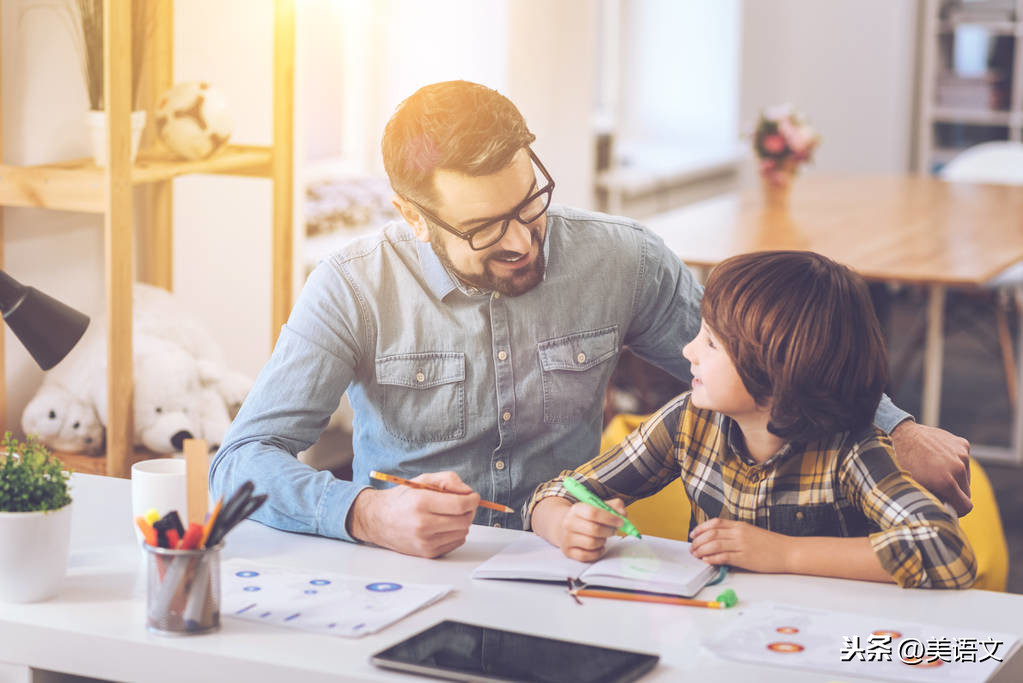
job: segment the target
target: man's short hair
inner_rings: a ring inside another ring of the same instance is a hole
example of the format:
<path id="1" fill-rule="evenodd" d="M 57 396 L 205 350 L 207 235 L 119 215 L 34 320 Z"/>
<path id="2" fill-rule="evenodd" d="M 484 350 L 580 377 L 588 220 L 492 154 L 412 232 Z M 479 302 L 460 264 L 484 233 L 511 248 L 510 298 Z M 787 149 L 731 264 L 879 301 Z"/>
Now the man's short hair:
<path id="1" fill-rule="evenodd" d="M 804 443 L 844 431 L 858 431 L 870 425 L 888 377 L 887 352 L 866 283 L 848 268 L 814 252 L 770 251 L 740 255 L 723 261 L 710 273 L 701 306 L 701 315 L 730 356 L 745 387 L 760 406 L 771 400 L 769 431 L 779 437 Z"/>
<path id="2" fill-rule="evenodd" d="M 386 125 L 381 144 L 385 169 L 393 189 L 397 194 L 422 203 L 431 203 L 436 199 L 433 178 L 434 171 L 439 168 L 474 176 L 488 175 L 504 169 L 511 161 L 516 152 L 532 143 L 536 137 L 528 129 L 522 115 L 510 100 L 493 89 L 469 81 L 459 80 L 436 83 L 422 87 L 398 105 L 397 109 Z"/>

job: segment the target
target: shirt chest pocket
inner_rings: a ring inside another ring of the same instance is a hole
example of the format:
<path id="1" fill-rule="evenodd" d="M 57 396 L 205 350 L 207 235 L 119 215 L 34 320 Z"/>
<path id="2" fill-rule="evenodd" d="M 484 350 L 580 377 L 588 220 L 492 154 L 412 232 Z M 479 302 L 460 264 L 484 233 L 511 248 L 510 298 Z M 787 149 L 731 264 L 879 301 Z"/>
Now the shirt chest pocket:
<path id="1" fill-rule="evenodd" d="M 613 360 L 618 355 L 618 327 L 617 325 L 593 331 L 581 332 L 538 343 L 538 354 L 541 368 L 544 406 L 544 419 L 546 423 L 558 423 L 573 422 L 583 418 L 595 404 L 601 405 L 604 391 L 614 365 Z"/>
<path id="2" fill-rule="evenodd" d="M 465 407 L 464 402 L 465 358 L 463 353 L 447 352 L 427 352 L 392 355 L 376 358 L 377 397 L 384 428 L 394 437 L 413 444 L 461 439 L 465 434 Z"/>

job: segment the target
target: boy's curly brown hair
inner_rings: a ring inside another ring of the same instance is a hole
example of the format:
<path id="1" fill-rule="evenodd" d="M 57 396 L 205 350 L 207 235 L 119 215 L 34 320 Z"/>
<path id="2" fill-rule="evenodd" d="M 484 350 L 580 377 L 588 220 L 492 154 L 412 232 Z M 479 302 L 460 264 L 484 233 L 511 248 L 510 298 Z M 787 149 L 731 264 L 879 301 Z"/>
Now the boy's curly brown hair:
<path id="1" fill-rule="evenodd" d="M 824 438 L 834 433 L 865 428 L 871 423 L 888 376 L 887 352 L 866 283 L 847 267 L 816 253 L 797 251 L 766 251 L 735 256 L 718 264 L 708 277 L 700 314 L 729 354 L 746 389 L 759 405 L 771 404 L 768 431 L 784 439 L 805 442 Z"/>

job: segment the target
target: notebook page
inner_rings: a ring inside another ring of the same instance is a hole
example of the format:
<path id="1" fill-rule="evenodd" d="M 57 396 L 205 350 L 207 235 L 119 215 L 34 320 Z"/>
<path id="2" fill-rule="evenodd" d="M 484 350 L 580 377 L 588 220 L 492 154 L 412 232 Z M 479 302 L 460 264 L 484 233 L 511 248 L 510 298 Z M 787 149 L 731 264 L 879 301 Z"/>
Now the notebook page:
<path id="1" fill-rule="evenodd" d="M 614 537 L 608 540 L 608 551 L 601 559 L 583 572 L 580 578 L 587 583 L 592 585 L 692 596 L 718 573 L 715 567 L 691 555 L 689 543 L 645 535 L 642 540 L 629 537 Z"/>
<path id="2" fill-rule="evenodd" d="M 522 535 L 498 553 L 478 566 L 472 574 L 473 578 L 484 579 L 526 579 L 556 581 L 563 581 L 568 577 L 577 577 L 591 565 L 565 557 L 561 550 L 536 534 L 529 533 Z"/>

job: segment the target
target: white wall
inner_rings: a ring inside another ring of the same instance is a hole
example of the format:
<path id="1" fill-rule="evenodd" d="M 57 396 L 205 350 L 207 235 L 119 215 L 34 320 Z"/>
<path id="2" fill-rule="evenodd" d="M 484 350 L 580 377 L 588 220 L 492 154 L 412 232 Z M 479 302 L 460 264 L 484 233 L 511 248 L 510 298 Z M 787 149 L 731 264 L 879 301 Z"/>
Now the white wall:
<path id="1" fill-rule="evenodd" d="M 622 16 L 621 94 L 619 136 L 624 141 L 715 152 L 734 148 L 739 129 L 737 120 L 741 3 L 736 0 L 716 0 L 710 3 L 699 0 L 625 0 Z"/>
<path id="2" fill-rule="evenodd" d="M 554 201 L 583 208 L 593 207 L 593 178 L 595 159 L 593 123 L 596 96 L 593 75 L 596 45 L 598 3 L 587 0 L 508 0 L 508 97 L 517 105 L 537 139 L 534 148 L 556 182 Z"/>
<path id="3" fill-rule="evenodd" d="M 747 0 L 743 3 L 740 120 L 746 127 L 753 124 L 761 107 L 789 101 L 806 114 L 823 139 L 807 172 L 903 172 L 910 169 L 911 121 L 915 85 L 914 70 L 917 2 L 910 0 Z"/>

